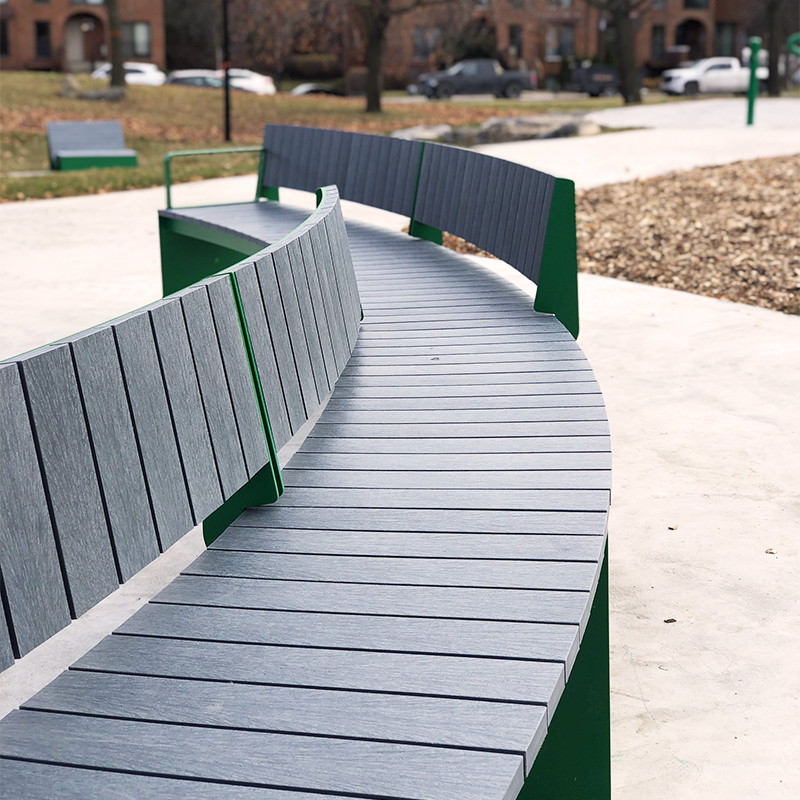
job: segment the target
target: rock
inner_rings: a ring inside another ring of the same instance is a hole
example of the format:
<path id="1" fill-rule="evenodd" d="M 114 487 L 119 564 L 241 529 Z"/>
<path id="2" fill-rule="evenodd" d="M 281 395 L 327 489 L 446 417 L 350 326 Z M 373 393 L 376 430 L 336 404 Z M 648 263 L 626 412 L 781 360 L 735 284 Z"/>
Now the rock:
<path id="1" fill-rule="evenodd" d="M 578 127 L 578 136 L 595 135 L 600 134 L 602 131 L 601 126 L 592 121 L 583 119 L 585 120 L 580 120 Z"/>
<path id="2" fill-rule="evenodd" d="M 86 100 L 99 100 L 111 102 L 117 102 L 125 99 L 127 90 L 123 87 L 112 87 L 108 86 L 95 90 L 80 93 L 78 98 Z"/>
<path id="3" fill-rule="evenodd" d="M 410 140 L 438 141 L 443 140 L 452 132 L 452 126 L 445 124 L 440 124 L 430 126 L 420 125 L 395 131 L 390 135 L 395 138 Z"/>
<path id="4" fill-rule="evenodd" d="M 63 79 L 62 84 L 61 96 L 68 99 L 74 99 L 79 96 L 80 88 L 77 78 L 74 75 L 66 74 Z"/>

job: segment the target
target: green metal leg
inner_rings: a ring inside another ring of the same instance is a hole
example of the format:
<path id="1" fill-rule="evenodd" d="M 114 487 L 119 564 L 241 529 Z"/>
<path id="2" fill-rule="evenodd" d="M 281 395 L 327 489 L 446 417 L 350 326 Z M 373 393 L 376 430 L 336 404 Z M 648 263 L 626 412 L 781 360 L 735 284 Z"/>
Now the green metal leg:
<path id="1" fill-rule="evenodd" d="M 279 202 L 279 187 L 267 186 L 262 186 L 259 190 L 257 199 L 264 198 L 271 201 Z"/>
<path id="2" fill-rule="evenodd" d="M 608 552 L 607 548 L 589 620 L 577 658 L 543 744 L 517 800 L 611 800 L 611 778 L 610 759 L 611 753 L 609 657 Z"/>
<path id="3" fill-rule="evenodd" d="M 443 239 L 442 236 L 442 231 L 438 229 L 412 219 L 409 226 L 409 235 L 429 241 L 442 246 Z"/>
<path id="4" fill-rule="evenodd" d="M 254 246 L 250 253 L 244 253 L 221 244 L 193 237 L 177 231 L 176 221 L 168 218 L 159 219 L 163 297 L 174 293 L 241 261 L 243 257 L 261 249 Z"/>
<path id="5" fill-rule="evenodd" d="M 534 308 L 541 312 L 554 314 L 577 340 L 579 329 L 577 267 L 577 249 L 574 182 L 563 179 L 556 179 L 549 216 Z"/>
<path id="6" fill-rule="evenodd" d="M 268 463 L 246 484 L 241 488 L 203 522 L 203 537 L 207 546 L 217 539 L 222 532 L 246 509 L 250 507 L 274 503 L 280 495 L 274 467 L 272 463 Z"/>

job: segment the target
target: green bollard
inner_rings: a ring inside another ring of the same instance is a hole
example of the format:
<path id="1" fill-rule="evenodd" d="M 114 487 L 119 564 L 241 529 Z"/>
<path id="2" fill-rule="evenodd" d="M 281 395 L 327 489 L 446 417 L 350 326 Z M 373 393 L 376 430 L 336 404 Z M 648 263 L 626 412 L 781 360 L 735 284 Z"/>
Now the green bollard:
<path id="1" fill-rule="evenodd" d="M 760 37 L 751 37 L 748 43 L 751 51 L 750 60 L 750 81 L 748 95 L 748 105 L 747 126 L 753 125 L 754 119 L 754 107 L 759 88 L 759 81 L 757 76 L 758 60 L 758 56 L 761 46 L 762 41 Z"/>

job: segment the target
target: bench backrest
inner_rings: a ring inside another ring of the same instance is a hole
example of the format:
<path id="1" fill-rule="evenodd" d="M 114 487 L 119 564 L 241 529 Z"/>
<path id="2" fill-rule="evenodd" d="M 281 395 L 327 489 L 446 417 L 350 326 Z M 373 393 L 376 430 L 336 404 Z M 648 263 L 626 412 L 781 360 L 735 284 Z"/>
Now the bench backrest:
<path id="1" fill-rule="evenodd" d="M 60 151 L 95 151 L 112 150 L 117 151 L 125 149 L 125 142 L 121 124 L 118 120 L 109 120 L 105 121 L 56 121 L 47 123 L 47 131 L 49 154 L 52 163 Z"/>
<path id="2" fill-rule="evenodd" d="M 421 143 L 387 137 L 331 130 L 278 125 L 269 125 L 265 127 L 264 144 L 266 155 L 262 176 L 262 186 L 281 186 L 314 192 L 318 186 L 337 185 L 341 198 L 410 216 L 413 210 L 416 182 L 423 147 Z"/>
<path id="3" fill-rule="evenodd" d="M 4 613 L 0 617 L 0 667 L 8 666 L 97 603 L 217 509 L 268 467 L 281 493 L 277 450 L 315 411 L 349 358 L 361 314 L 336 190 L 329 189 L 312 219 L 288 237 L 247 261 L 123 317 L 0 364 L 0 570 Z"/>
<path id="4" fill-rule="evenodd" d="M 283 186 L 312 192 L 316 186 L 335 182 L 342 198 L 409 216 L 411 233 L 429 230 L 419 235 L 437 234 L 440 242 L 442 230 L 455 234 L 513 266 L 537 285 L 536 310 L 555 314 L 576 338 L 578 333 L 577 272 L 574 183 L 530 168 L 457 147 L 323 129 L 268 125 L 265 129 L 260 195 L 274 197 L 273 189 Z"/>

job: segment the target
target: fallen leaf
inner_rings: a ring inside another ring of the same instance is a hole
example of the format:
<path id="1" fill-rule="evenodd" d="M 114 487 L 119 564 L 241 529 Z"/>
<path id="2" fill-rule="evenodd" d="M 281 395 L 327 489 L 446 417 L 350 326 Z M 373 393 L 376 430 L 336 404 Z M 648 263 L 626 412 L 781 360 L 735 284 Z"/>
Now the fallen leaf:
<path id="1" fill-rule="evenodd" d="M 664 620 L 665 623 L 675 623 L 677 620 L 674 618 L 669 618 Z"/>
<path id="2" fill-rule="evenodd" d="M 772 548 L 768 548 L 765 552 L 768 554 L 777 554 L 777 551 Z"/>

